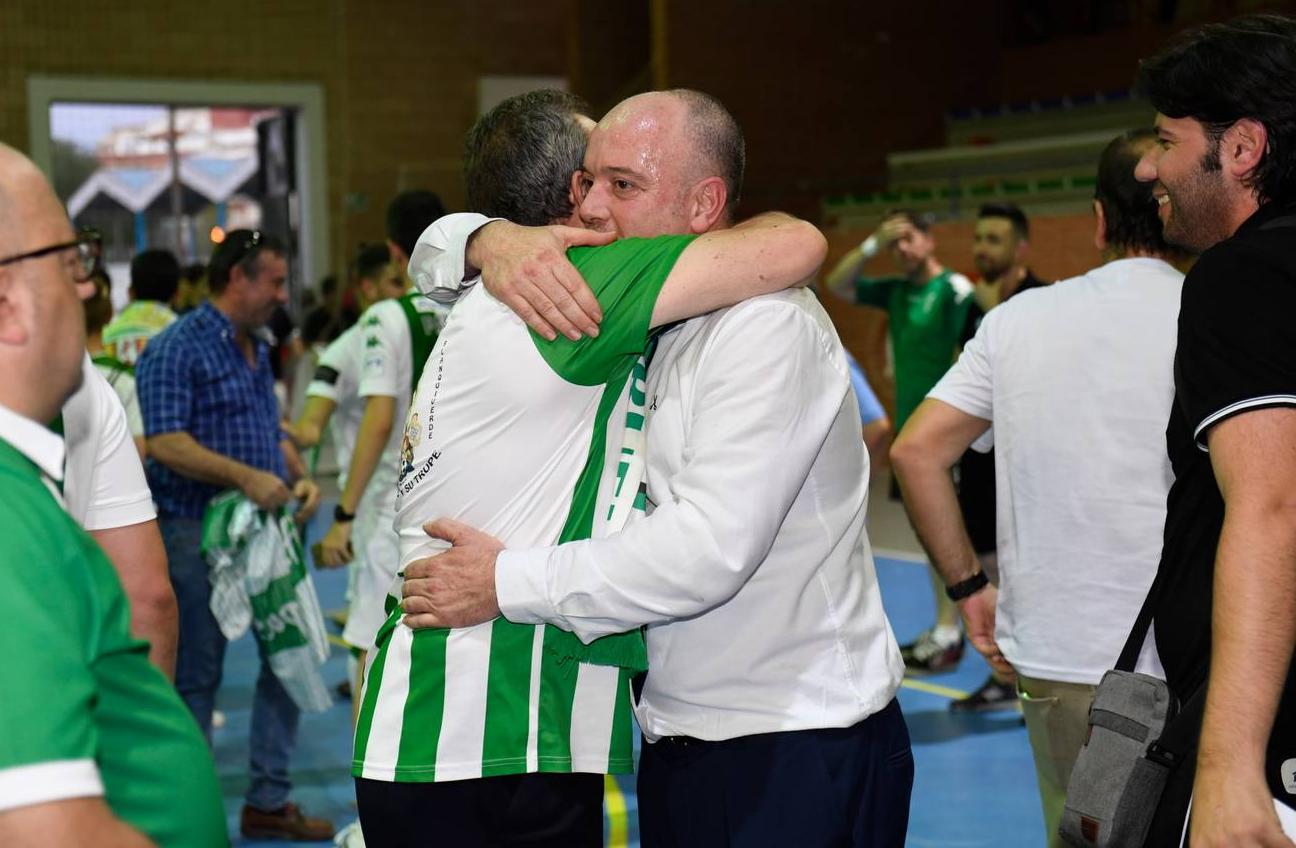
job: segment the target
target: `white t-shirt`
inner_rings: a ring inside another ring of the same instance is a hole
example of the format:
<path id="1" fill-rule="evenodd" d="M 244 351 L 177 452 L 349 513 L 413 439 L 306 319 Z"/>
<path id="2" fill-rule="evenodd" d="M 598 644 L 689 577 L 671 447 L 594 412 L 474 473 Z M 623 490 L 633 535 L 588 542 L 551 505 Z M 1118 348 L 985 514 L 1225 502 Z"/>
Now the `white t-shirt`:
<path id="1" fill-rule="evenodd" d="M 361 415 L 366 398 L 371 396 L 394 397 L 396 401 L 391 433 L 383 454 L 365 492 L 374 493 L 379 507 L 390 514 L 395 512 L 395 489 L 400 463 L 400 450 L 412 393 L 413 356 L 410 326 L 401 303 L 402 297 L 379 302 L 367 310 L 356 325 L 360 330 L 359 346 L 361 367 L 357 391 L 361 402 Z M 443 324 L 448 314 L 448 308 L 423 296 L 414 296 L 411 301 L 421 316 L 427 316 L 438 326 Z"/>
<path id="2" fill-rule="evenodd" d="M 850 726 L 887 706 L 900 684 L 904 667 L 882 603 L 865 526 L 870 463 L 859 435 L 861 424 L 843 350 L 828 316 L 810 291 L 799 289 L 756 298 L 686 322 L 662 336 L 649 368 L 646 392 L 647 490 L 651 513 L 616 535 L 544 549 L 501 551 L 495 581 L 502 612 L 513 622 L 551 622 L 586 639 L 647 625 L 648 673 L 635 713 L 646 736 L 680 735 L 713 740 L 770 732 Z"/>
<path id="3" fill-rule="evenodd" d="M 126 411 L 117 395 L 86 354 L 83 359 L 83 384 L 64 405 L 62 413 L 67 452 L 64 497 L 70 516 L 87 531 L 129 526 L 154 519 L 156 514 L 139 455 L 128 426 Z"/>
<path id="4" fill-rule="evenodd" d="M 357 323 L 346 330 L 321 353 L 312 378 L 306 390 L 306 397 L 321 397 L 333 401 L 336 406 L 330 421 L 331 434 L 340 471 L 339 488 L 345 487 L 345 480 L 365 406 L 365 399 L 358 394 L 364 347 L 361 326 Z M 385 455 L 382 461 L 386 463 L 389 458 Z"/>
<path id="5" fill-rule="evenodd" d="M 1165 262 L 1147 257 L 1113 261 L 1084 275 L 1020 294 L 988 314 L 954 366 L 928 395 L 971 415 L 992 421 L 996 471 L 999 590 L 996 637 L 1005 657 L 1024 675 L 1049 680 L 1095 685 L 1115 662 L 1156 573 L 1161 551 L 1167 496 L 1173 477 L 1165 446 L 1165 429 L 1174 395 L 1173 370 L 1182 274 Z"/>
<path id="6" fill-rule="evenodd" d="M 128 429 L 132 437 L 142 437 L 144 434 L 142 416 L 134 376 L 127 370 L 102 363 L 95 363 L 96 368 L 107 381 L 120 400 L 126 413 Z"/>

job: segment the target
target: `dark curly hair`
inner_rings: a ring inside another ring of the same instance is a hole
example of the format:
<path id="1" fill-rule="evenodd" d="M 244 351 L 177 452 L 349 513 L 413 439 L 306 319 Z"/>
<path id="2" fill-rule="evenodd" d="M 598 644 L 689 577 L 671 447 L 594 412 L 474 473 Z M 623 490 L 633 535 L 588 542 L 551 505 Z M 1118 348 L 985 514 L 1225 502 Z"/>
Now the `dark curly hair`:
<path id="1" fill-rule="evenodd" d="M 1248 117 L 1264 125 L 1268 135 L 1268 147 L 1247 182 L 1262 203 L 1296 199 L 1296 19 L 1277 15 L 1247 15 L 1226 23 L 1209 24 L 1183 34 L 1157 55 L 1141 63 L 1136 88 L 1149 99 L 1158 112 L 1171 118 L 1191 118 L 1201 122 L 1216 145 L 1206 164 L 1218 163 L 1218 142 L 1223 133 L 1237 121 Z"/>

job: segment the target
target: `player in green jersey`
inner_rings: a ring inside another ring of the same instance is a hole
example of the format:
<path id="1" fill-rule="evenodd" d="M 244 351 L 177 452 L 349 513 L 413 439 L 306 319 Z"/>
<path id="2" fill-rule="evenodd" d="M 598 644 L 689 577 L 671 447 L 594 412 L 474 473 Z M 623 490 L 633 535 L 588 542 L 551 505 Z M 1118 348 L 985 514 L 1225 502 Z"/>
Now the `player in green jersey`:
<path id="1" fill-rule="evenodd" d="M 970 335 L 972 310 L 976 309 L 973 284 L 964 276 L 943 265 L 935 254 L 936 243 L 927 218 L 907 210 L 889 212 L 876 232 L 841 260 L 824 281 L 831 291 L 858 304 L 887 310 L 895 374 L 895 432 L 899 433 L 912 412 L 951 366 L 963 341 Z M 901 649 L 910 670 L 933 671 L 951 669 L 962 658 L 963 640 L 957 608 L 945 595 L 943 581 L 931 570 L 933 596 L 937 612 L 935 626 Z M 883 277 L 867 277 L 860 274 L 864 263 L 883 250 L 888 251 L 901 274 Z"/>

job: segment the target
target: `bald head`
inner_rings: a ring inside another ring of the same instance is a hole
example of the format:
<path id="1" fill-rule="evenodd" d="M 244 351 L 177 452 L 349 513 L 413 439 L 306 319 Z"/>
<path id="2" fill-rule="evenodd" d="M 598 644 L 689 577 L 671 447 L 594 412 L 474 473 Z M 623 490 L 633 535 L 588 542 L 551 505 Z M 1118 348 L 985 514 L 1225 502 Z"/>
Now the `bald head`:
<path id="1" fill-rule="evenodd" d="M 57 235 L 70 237 L 71 230 L 65 213 L 45 177 L 26 155 L 0 142 L 0 255 L 7 255 L 19 251 L 26 242 L 49 235 L 50 229 Z M 41 231 L 33 235 L 33 230 Z"/>
<path id="2" fill-rule="evenodd" d="M 599 124 L 599 130 L 630 130 L 653 134 L 669 170 L 683 182 L 691 184 L 715 175 L 723 180 L 727 194 L 726 213 L 731 222 L 740 197 L 745 168 L 745 142 L 740 128 L 734 118 L 716 98 L 699 91 L 681 88 L 632 96 L 614 107 Z"/>
<path id="3" fill-rule="evenodd" d="M 0 260 L 22 255 L 23 259 L 0 265 L 0 369 L 9 374 L 41 376 L 37 378 L 0 380 L 0 405 L 40 422 L 49 420 L 80 383 L 85 324 L 67 252 L 38 252 L 71 241 L 74 234 L 65 212 L 44 176 L 26 156 L 0 143 Z"/>

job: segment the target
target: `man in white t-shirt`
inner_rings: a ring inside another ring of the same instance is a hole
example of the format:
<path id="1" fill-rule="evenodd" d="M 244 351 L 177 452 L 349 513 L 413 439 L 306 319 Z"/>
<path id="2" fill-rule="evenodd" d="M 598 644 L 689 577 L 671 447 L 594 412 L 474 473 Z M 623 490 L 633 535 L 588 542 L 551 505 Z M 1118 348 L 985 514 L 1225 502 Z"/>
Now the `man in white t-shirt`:
<path id="1" fill-rule="evenodd" d="M 291 434 L 298 447 L 311 447 L 319 443 L 324 429 L 330 423 L 339 466 L 343 470 L 338 484 L 346 490 L 347 474 L 368 402 L 360 393 L 367 339 L 371 334 L 362 319 L 331 343 L 320 356 L 313 378 L 306 390 L 307 401 L 303 413 L 291 428 Z M 317 564 L 322 567 L 340 563 L 341 556 L 351 552 L 348 620 L 342 637 L 354 650 L 367 651 L 385 615 L 383 605 L 396 566 L 396 536 L 390 525 L 391 511 L 382 501 L 393 499 L 393 491 L 382 483 L 382 475 L 373 475 L 356 509 L 356 528 L 348 537 L 349 550 L 326 552 L 337 557 Z M 392 260 L 388 245 L 376 243 L 361 246 L 354 263 L 361 308 L 367 310 L 377 303 L 400 297 L 408 288 L 403 271 Z M 395 467 L 398 442 L 389 438 L 380 465 Z"/>
<path id="2" fill-rule="evenodd" d="M 80 387 L 65 404 L 60 417 L 66 444 L 64 499 L 69 513 L 107 553 L 130 600 L 131 634 L 150 642 L 150 660 L 170 678 L 174 677 L 178 628 L 177 603 L 167 570 L 167 560 L 139 450 L 127 411 L 119 395 L 87 354 L 83 361 L 83 378 Z M 76 287 L 83 302 L 96 297 L 94 278 Z"/>
<path id="3" fill-rule="evenodd" d="M 1134 181 L 1134 165 L 1156 138 L 1147 130 L 1128 133 L 1110 143 L 1100 159 L 1096 192 L 1096 246 L 1108 262 L 1082 276 L 1023 293 L 988 314 L 954 366 L 928 395 L 895 442 L 890 455 L 918 536 L 965 618 L 969 638 L 999 672 L 1015 671 L 1036 767 L 1050 846 L 1063 844 L 1057 830 L 1071 770 L 1085 739 L 1088 709 L 1096 683 L 1115 663 L 1157 570 L 1171 471 L 1162 441 L 1173 394 L 1172 363 L 1183 274 L 1166 261 L 1174 255 L 1164 242 L 1150 188 Z M 956 502 L 949 469 L 973 443 L 982 450 L 995 447 L 999 586 L 989 585 L 971 545 Z M 1140 671 L 1159 672 L 1153 653 L 1142 658 Z"/>

